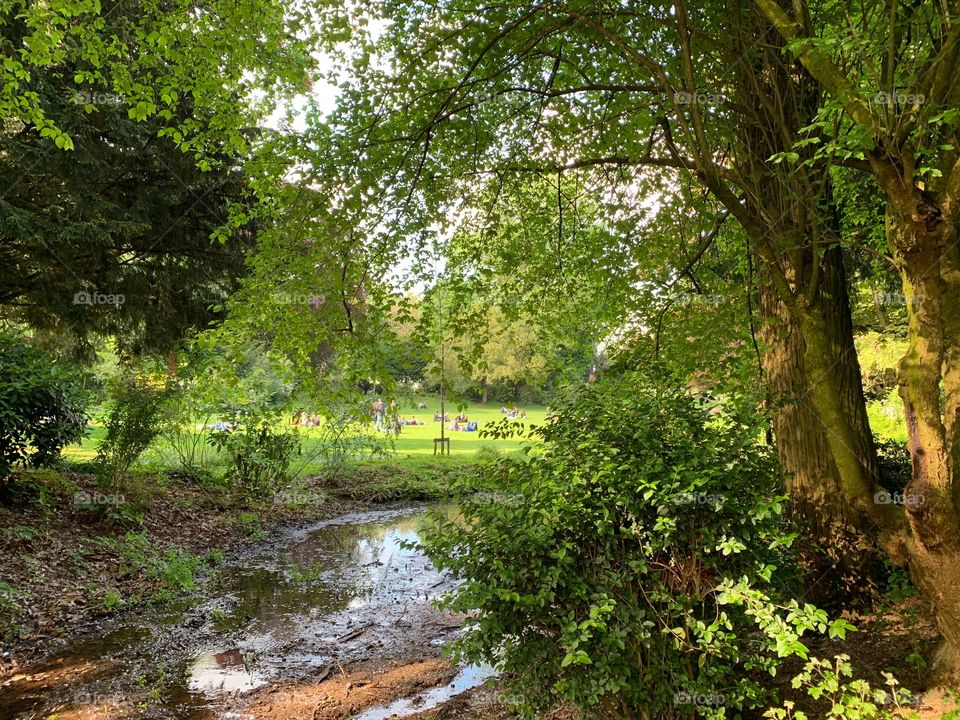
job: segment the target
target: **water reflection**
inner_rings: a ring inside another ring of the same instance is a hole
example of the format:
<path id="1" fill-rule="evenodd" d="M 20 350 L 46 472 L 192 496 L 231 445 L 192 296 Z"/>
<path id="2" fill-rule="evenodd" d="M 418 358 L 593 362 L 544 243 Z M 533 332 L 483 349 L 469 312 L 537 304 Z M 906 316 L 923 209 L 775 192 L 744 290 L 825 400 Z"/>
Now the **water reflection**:
<path id="1" fill-rule="evenodd" d="M 478 686 L 495 674 L 495 669 L 488 665 L 470 665 L 461 669 L 451 682 L 447 685 L 430 689 L 425 693 L 412 698 L 402 698 L 390 704 L 370 709 L 357 716 L 354 720 L 386 720 L 390 718 L 398 718 L 432 709 L 445 702 L 456 695 Z"/>
<path id="2" fill-rule="evenodd" d="M 411 628 L 428 632 L 426 642 L 443 640 L 456 626 L 442 623 L 429 602 L 452 585 L 422 554 L 403 545 L 418 540 L 417 530 L 425 511 L 423 507 L 352 514 L 284 535 L 280 539 L 230 562 L 208 588 L 204 601 L 163 608 L 148 608 L 105 622 L 96 635 L 74 640 L 54 664 L 96 663 L 97 671 L 91 675 L 71 674 L 44 682 L 42 690 L 26 681 L 8 681 L 0 690 L 0 718 L 25 719 L 77 705 L 76 698 L 130 697 L 148 690 L 155 699 L 138 717 L 210 717 L 223 696 L 250 690 L 267 683 L 305 678 L 332 662 L 344 663 L 374 654 L 399 657 L 410 651 Z"/>
<path id="3" fill-rule="evenodd" d="M 203 652 L 196 659 L 190 669 L 190 691 L 212 694 L 250 690 L 266 683 L 267 679 L 263 674 L 249 666 L 253 658 L 237 648 L 223 652 Z"/>

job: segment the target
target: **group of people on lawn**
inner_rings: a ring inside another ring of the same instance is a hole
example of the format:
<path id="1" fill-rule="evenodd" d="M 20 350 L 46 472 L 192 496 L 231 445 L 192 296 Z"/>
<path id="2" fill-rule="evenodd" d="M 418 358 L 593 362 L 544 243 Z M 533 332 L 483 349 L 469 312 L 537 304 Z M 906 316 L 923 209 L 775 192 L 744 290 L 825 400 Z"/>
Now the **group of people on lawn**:
<path id="1" fill-rule="evenodd" d="M 500 414 L 504 414 L 510 419 L 526 419 L 527 415 L 525 411 L 521 409 L 516 407 L 510 408 L 503 406 L 500 410 Z"/>
<path id="2" fill-rule="evenodd" d="M 376 431 L 391 431 L 399 435 L 400 427 L 427 425 L 425 421 L 420 420 L 414 415 L 408 419 L 398 415 L 398 405 L 396 400 L 391 400 L 388 406 L 382 398 L 377 398 L 371 405 L 371 414 Z M 435 412 L 433 416 L 434 422 L 446 422 L 450 430 L 471 432 L 478 430 L 478 423 L 470 421 L 465 412 L 462 411 L 451 421 L 448 413 Z M 294 413 L 291 424 L 295 426 L 318 426 L 321 422 L 319 416 L 315 413 L 304 412 Z M 504 406 L 500 408 L 500 413 L 511 419 L 524 419 L 528 416 L 525 411 L 516 407 L 508 408 Z M 417 406 L 418 410 L 427 408 L 426 403 L 421 401 Z"/>
<path id="3" fill-rule="evenodd" d="M 376 431 L 392 431 L 398 434 L 402 426 L 413 426 L 426 425 L 427 423 L 419 419 L 414 415 L 408 419 L 397 414 L 398 406 L 395 400 L 391 401 L 389 407 L 381 398 L 377 398 L 371 405 L 371 414 Z M 465 412 L 461 411 L 454 420 L 450 421 L 449 414 L 442 415 L 438 412 L 434 413 L 433 420 L 437 422 L 447 422 L 449 429 L 456 431 L 476 431 L 478 427 L 477 423 L 470 421 Z M 426 403 L 421 402 L 416 406 L 420 409 L 426 409 Z"/>

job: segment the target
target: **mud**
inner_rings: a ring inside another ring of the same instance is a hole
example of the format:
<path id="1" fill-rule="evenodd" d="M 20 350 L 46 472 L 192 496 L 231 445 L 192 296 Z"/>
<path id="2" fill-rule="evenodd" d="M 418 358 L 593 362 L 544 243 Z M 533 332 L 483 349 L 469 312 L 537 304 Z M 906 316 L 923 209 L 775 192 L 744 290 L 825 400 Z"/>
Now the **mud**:
<path id="1" fill-rule="evenodd" d="M 96 718 L 346 718 L 358 714 L 367 720 L 418 713 L 480 683 L 493 672 L 488 668 L 453 668 L 440 658 L 441 649 L 464 619 L 437 611 L 431 601 L 454 584 L 408 543 L 416 541 L 424 506 L 353 513 L 278 534 L 270 541 L 231 558 L 198 600 L 175 606 L 134 611 L 98 625 L 89 635 L 76 638 L 50 659 L 5 679 L 0 687 L 0 717 L 21 720 L 57 716 L 60 720 Z"/>

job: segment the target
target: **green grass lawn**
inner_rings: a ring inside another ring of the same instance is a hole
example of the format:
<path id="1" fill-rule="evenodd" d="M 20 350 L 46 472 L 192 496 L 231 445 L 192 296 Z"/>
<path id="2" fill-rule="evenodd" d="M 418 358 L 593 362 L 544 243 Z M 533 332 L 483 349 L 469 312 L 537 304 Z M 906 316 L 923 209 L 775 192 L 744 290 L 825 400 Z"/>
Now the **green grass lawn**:
<path id="1" fill-rule="evenodd" d="M 419 420 L 425 421 L 427 425 L 403 426 L 399 436 L 395 437 L 392 442 L 398 457 L 433 455 L 433 439 L 441 436 L 441 423 L 432 421 L 434 413 L 439 411 L 439 399 L 435 397 L 424 397 L 423 401 L 427 403 L 427 409 L 417 410 L 414 405 L 402 405 L 399 410 L 399 417 L 409 419 L 415 417 Z M 450 452 L 453 457 L 475 454 L 479 448 L 485 447 L 502 451 L 517 450 L 521 438 L 499 439 L 482 438 L 480 432 L 453 431 L 447 426 L 443 433 L 450 438 Z M 463 410 L 471 421 L 478 422 L 478 430 L 504 419 L 500 411 L 501 405 L 492 402 L 485 405 L 479 404 L 470 405 Z M 526 420 L 518 421 L 528 429 L 531 424 L 540 425 L 545 421 L 546 408 L 539 406 L 522 406 L 527 414 Z M 452 420 L 460 412 L 455 405 L 448 403 L 446 413 Z"/>
<path id="2" fill-rule="evenodd" d="M 432 439 L 440 437 L 441 423 L 432 421 L 434 413 L 439 411 L 439 399 L 436 395 L 402 401 L 398 413 L 401 418 L 422 420 L 426 425 L 403 426 L 399 437 L 384 432 L 379 435 L 383 439 L 395 461 L 414 464 L 432 461 L 434 444 Z M 481 432 L 451 431 L 448 426 L 444 431 L 450 442 L 450 457 L 460 462 L 469 462 L 475 458 L 478 450 L 484 448 L 504 453 L 519 450 L 522 439 L 516 436 L 508 439 L 481 438 Z M 91 460 L 96 456 L 96 449 L 105 432 L 101 423 L 92 424 L 88 435 L 82 442 L 64 448 L 64 454 L 68 459 Z M 302 451 L 307 460 L 303 472 L 310 474 L 323 468 L 318 460 L 310 460 L 316 453 L 316 448 L 323 431 L 321 427 L 301 427 L 297 428 L 303 438 Z M 470 404 L 464 410 L 470 421 L 478 422 L 479 431 L 505 418 L 500 412 L 500 404 L 491 402 L 487 404 Z M 176 457 L 172 450 L 161 441 L 147 451 L 141 460 L 145 464 L 160 467 L 172 467 L 176 465 Z M 522 406 L 527 414 L 527 418 L 517 423 L 528 429 L 531 424 L 538 425 L 544 422 L 546 411 L 544 406 Z M 460 412 L 455 404 L 447 403 L 446 413 L 452 419 Z M 416 409 L 416 403 L 422 400 L 428 405 L 424 410 Z M 374 433 L 372 420 L 367 430 Z M 370 460 L 382 461 L 382 457 Z"/>

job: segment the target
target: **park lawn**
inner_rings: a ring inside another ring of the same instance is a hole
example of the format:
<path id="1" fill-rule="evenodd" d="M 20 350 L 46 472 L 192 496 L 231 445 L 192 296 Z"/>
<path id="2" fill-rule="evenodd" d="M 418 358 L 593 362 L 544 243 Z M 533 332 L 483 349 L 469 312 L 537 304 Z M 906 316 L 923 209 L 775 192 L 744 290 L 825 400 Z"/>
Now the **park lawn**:
<path id="1" fill-rule="evenodd" d="M 434 412 L 439 412 L 439 400 L 436 395 L 402 401 L 398 414 L 401 418 L 425 420 L 425 425 L 403 426 L 399 436 L 381 433 L 388 450 L 388 457 L 374 456 L 364 462 L 393 462 L 416 464 L 427 462 L 433 457 L 434 438 L 440 437 L 441 423 L 433 421 Z M 479 449 L 508 453 L 519 450 L 523 438 L 519 434 L 511 438 L 497 439 L 481 437 L 481 432 L 451 431 L 448 426 L 444 431 L 450 439 L 450 456 L 459 462 L 470 462 L 476 459 Z M 103 425 L 96 420 L 90 427 L 87 435 L 81 442 L 64 448 L 64 455 L 70 460 L 88 461 L 95 458 L 97 447 L 105 432 Z M 506 419 L 497 403 L 480 404 L 469 404 L 463 410 L 471 421 L 476 421 L 480 430 Z M 162 468 L 176 466 L 176 459 L 171 449 L 159 443 L 144 454 L 142 464 Z M 323 429 L 320 427 L 301 427 L 297 428 L 303 438 L 302 449 L 304 457 L 313 457 Z M 523 406 L 528 418 L 515 423 L 518 429 L 544 424 L 547 409 L 542 406 Z M 320 472 L 323 468 L 319 461 L 309 460 L 300 472 L 307 474 Z M 448 403 L 446 411 L 450 418 L 456 417 L 460 410 L 454 403 Z M 427 409 L 416 410 L 416 402 L 427 402 Z M 368 431 L 373 432 L 372 420 Z M 294 467 L 300 465 L 295 460 Z"/>
<path id="2" fill-rule="evenodd" d="M 425 410 L 417 410 L 414 405 L 420 398 L 415 399 L 412 403 L 403 403 L 399 410 L 399 417 L 409 419 L 415 417 L 427 424 L 414 426 L 403 426 L 400 435 L 391 441 L 398 458 L 414 456 L 433 455 L 433 439 L 441 436 L 441 423 L 432 421 L 434 413 L 439 411 L 439 399 L 433 395 L 421 399 L 428 404 Z M 481 447 L 505 452 L 519 449 L 522 438 L 518 436 L 504 439 L 483 438 L 481 432 L 451 431 L 448 425 L 444 430 L 445 435 L 450 438 L 450 453 L 452 457 L 473 456 Z M 477 422 L 480 431 L 504 420 L 506 416 L 500 413 L 501 404 L 491 403 L 484 404 L 472 404 L 463 409 L 469 420 Z M 522 406 L 527 415 L 526 419 L 517 422 L 517 427 L 529 429 L 531 425 L 543 425 L 547 409 L 542 406 Z M 452 420 L 461 411 L 452 403 L 447 403 L 446 413 Z"/>

